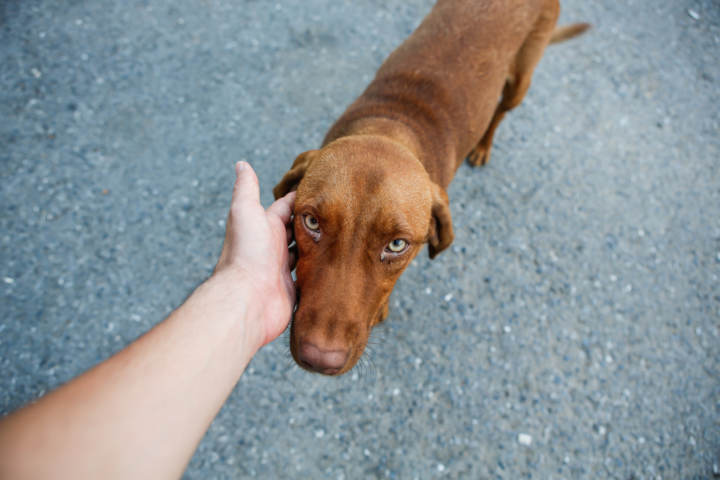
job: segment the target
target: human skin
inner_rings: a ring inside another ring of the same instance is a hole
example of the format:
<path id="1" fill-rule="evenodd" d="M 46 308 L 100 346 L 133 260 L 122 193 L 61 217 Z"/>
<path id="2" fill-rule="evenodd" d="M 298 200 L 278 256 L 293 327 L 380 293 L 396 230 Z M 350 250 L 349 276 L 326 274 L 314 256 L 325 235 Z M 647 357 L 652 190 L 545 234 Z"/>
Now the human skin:
<path id="1" fill-rule="evenodd" d="M 291 216 L 294 194 L 288 194 L 265 210 L 260 203 L 257 176 L 247 163 L 239 162 L 223 247 L 218 263 L 211 277 L 197 288 L 185 302 L 166 319 L 115 355 L 37 401 L 5 417 L 0 423 L 0 478 L 15 479 L 179 478 L 205 432 L 253 356 L 261 347 L 276 338 L 287 326 L 295 301 L 295 289 L 290 273 L 294 259 L 288 248 L 289 235 L 286 228 Z"/>

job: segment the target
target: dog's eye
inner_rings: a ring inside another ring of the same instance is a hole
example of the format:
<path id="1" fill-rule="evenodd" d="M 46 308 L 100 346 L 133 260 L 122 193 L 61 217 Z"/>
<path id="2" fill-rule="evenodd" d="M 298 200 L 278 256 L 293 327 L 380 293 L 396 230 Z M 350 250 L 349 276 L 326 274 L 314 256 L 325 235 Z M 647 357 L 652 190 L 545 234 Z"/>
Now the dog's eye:
<path id="1" fill-rule="evenodd" d="M 306 227 L 312 231 L 315 232 L 319 230 L 319 222 L 314 216 L 307 214 L 305 215 L 304 216 L 304 222 Z"/>
<path id="2" fill-rule="evenodd" d="M 395 253 L 399 253 L 405 250 L 407 246 L 408 245 L 406 241 L 402 239 L 394 239 L 387 245 L 387 249 L 391 252 Z"/>

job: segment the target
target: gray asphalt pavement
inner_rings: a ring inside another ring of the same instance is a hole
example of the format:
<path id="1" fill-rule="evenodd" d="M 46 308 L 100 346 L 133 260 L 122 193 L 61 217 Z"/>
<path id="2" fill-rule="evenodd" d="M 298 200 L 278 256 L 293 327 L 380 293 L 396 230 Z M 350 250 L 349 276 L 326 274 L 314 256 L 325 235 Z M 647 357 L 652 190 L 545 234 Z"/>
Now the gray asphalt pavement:
<path id="1" fill-rule="evenodd" d="M 338 380 L 303 372 L 290 361 L 285 337 L 258 353 L 201 444 L 186 473 L 188 479 L 239 478 L 702 479 L 720 478 L 720 6 L 713 0 L 633 0 L 618 2 L 563 1 L 562 23 L 589 21 L 595 28 L 582 37 L 547 50 L 526 101 L 500 125 L 490 165 L 475 170 L 463 165 L 449 191 L 456 234 L 455 244 L 432 262 L 421 254 L 396 286 L 389 320 L 377 330 L 362 365 Z M 289 0 L 281 2 L 210 0 L 51 1 L 0 0 L 0 412 L 7 412 L 45 393 L 116 351 L 164 318 L 210 273 L 219 252 L 236 160 L 248 159 L 259 173 L 264 204 L 271 202 L 271 189 L 298 153 L 318 145 L 330 124 L 361 91 L 386 55 L 410 33 L 431 6 L 429 0 Z"/>

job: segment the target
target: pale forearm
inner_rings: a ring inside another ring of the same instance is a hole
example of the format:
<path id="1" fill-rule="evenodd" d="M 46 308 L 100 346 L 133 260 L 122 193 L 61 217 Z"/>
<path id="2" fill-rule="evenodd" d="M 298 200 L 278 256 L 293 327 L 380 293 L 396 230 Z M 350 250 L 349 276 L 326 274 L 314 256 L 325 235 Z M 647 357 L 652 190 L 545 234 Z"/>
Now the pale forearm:
<path id="1" fill-rule="evenodd" d="M 294 259 L 289 255 L 287 243 L 291 237 L 287 229 L 292 213 L 293 193 L 277 201 L 266 210 L 260 204 L 257 178 L 248 164 L 240 162 L 235 166 L 237 175 L 226 231 L 225 243 L 213 277 L 198 288 L 183 305 L 152 330 L 111 358 L 33 404 L 14 413 L 0 421 L 0 478 L 16 479 L 141 479 L 178 478 L 209 425 L 241 375 L 250 359 L 261 346 L 277 337 L 287 325 L 296 298 L 290 271 Z"/>
<path id="2" fill-rule="evenodd" d="M 252 323 L 258 299 L 248 301 L 246 285 L 230 273 L 221 272 L 199 287 L 186 302 L 164 321 L 121 352 L 37 402 L 0 422 L 0 474 L 15 472 L 25 478 L 177 478 L 212 420 L 239 378 L 250 359 L 260 345 L 259 334 Z"/>

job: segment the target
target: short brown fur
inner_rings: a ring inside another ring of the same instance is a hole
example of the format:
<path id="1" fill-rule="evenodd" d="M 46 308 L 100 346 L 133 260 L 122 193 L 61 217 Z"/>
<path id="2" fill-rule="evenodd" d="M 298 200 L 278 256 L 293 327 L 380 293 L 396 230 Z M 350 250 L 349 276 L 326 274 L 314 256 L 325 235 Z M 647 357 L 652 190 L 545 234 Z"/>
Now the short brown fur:
<path id="1" fill-rule="evenodd" d="M 446 189 L 464 158 L 473 166 L 487 163 L 495 130 L 506 113 L 520 104 L 530 84 L 531 76 L 547 45 L 582 33 L 589 25 L 580 24 L 554 29 L 560 8 L 557 0 L 440 0 L 412 35 L 386 59 L 369 86 L 328 131 L 321 149 L 302 153 L 273 192 L 277 198 L 297 187 L 294 230 L 299 252 L 297 279 L 300 300 L 291 329 L 290 350 L 300 366 L 326 374 L 341 374 L 352 368 L 363 353 L 371 328 L 387 316 L 389 296 L 398 278 L 426 241 L 431 258 L 451 244 L 453 233 Z M 398 256 L 388 249 L 394 239 L 407 241 L 407 249 Z M 309 230 L 304 222 L 309 215 L 319 222 L 319 231 Z"/>

